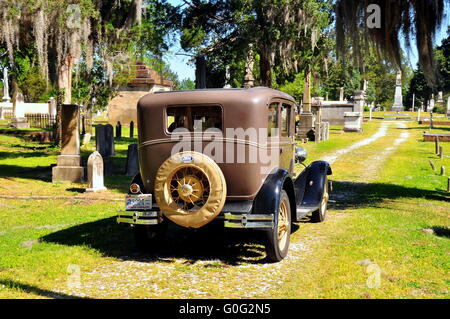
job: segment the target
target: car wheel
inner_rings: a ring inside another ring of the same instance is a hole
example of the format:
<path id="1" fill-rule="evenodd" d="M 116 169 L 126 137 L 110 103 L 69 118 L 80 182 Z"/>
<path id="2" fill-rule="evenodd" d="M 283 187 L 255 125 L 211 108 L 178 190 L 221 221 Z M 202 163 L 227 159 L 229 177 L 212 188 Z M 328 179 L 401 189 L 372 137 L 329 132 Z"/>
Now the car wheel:
<path id="1" fill-rule="evenodd" d="M 289 198 L 286 191 L 282 190 L 280 198 L 280 202 L 278 210 L 278 215 L 275 219 L 275 227 L 266 233 L 266 242 L 265 249 L 266 247 L 267 258 L 271 261 L 276 262 L 280 261 L 286 257 L 288 252 L 290 240 L 291 226 L 291 210 Z"/>
<path id="2" fill-rule="evenodd" d="M 157 225 L 134 225 L 133 228 L 136 246 L 140 249 L 147 251 L 154 251 L 158 249 L 161 245 L 162 240 L 164 239 L 167 228 L 167 220 L 162 223 Z"/>
<path id="3" fill-rule="evenodd" d="M 318 210 L 314 211 L 312 215 L 312 221 L 316 223 L 321 222 L 323 222 L 326 218 L 327 207 L 329 198 L 329 185 L 328 180 L 325 176 L 324 189 L 322 199 Z"/>

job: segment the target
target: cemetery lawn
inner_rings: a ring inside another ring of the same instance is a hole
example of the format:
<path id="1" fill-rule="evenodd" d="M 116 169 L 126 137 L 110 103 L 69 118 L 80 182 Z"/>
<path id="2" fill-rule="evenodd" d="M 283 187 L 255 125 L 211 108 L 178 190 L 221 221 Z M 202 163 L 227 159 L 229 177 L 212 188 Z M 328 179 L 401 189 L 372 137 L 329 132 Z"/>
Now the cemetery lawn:
<path id="1" fill-rule="evenodd" d="M 450 196 L 445 191 L 447 178 L 432 170 L 428 162 L 432 160 L 438 169 L 444 165 L 450 173 L 450 157 L 440 159 L 434 155 L 434 143 L 422 143 L 422 134 L 426 127 L 413 122 L 405 122 L 406 128 L 389 125 L 385 136 L 367 145 L 340 156 L 333 165 L 334 192 L 328 218 L 324 223 L 316 224 L 307 221 L 297 224 L 292 235 L 290 256 L 279 264 L 262 264 L 263 255 L 261 245 L 249 243 L 239 244 L 232 240 L 244 235 L 239 233 L 225 234 L 225 246 L 214 228 L 193 232 L 180 229 L 172 225 L 170 238 L 158 254 L 144 254 L 135 249 L 131 232 L 125 226 L 116 224 L 114 217 L 123 206 L 121 201 L 104 200 L 104 198 L 122 198 L 131 179 L 120 174 L 106 179 L 107 192 L 91 195 L 82 194 L 83 184 L 52 184 L 47 170 L 29 170 L 38 166 L 44 167 L 56 162 L 58 149 L 26 141 L 19 137 L 0 135 L 0 195 L 39 195 L 68 196 L 60 199 L 0 199 L 0 298 L 69 298 L 78 297 L 101 298 L 325 298 L 449 298 L 450 242 Z M 376 133 L 382 122 L 372 121 L 364 124 L 364 133 L 341 133 L 339 127 L 332 127 L 329 142 L 302 144 L 309 152 L 308 163 L 334 153 Z M 116 143 L 116 167 L 124 167 L 127 145 L 135 140 L 125 139 Z M 366 280 L 376 278 L 378 268 L 381 272 L 379 285 L 369 289 Z M 402 132 L 409 132 L 404 142 L 392 147 Z M 85 159 L 94 147 L 92 143 L 82 149 Z M 445 155 L 450 156 L 450 143 L 442 143 Z M 75 279 L 77 266 L 81 270 L 79 286 Z"/>

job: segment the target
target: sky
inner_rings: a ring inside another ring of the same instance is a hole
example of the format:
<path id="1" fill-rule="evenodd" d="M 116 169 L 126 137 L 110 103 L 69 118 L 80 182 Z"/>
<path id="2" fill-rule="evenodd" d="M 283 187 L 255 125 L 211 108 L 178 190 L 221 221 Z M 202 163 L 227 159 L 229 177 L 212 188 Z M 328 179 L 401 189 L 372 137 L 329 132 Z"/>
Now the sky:
<path id="1" fill-rule="evenodd" d="M 190 59 L 188 56 L 176 55 L 176 53 L 184 53 L 180 46 L 179 37 L 178 37 L 176 42 L 169 52 L 165 58 L 169 65 L 172 70 L 178 74 L 180 80 L 188 78 L 195 81 L 195 66 L 192 64 L 189 65 L 188 63 Z M 447 37 L 447 28 L 450 24 L 450 9 L 448 5 L 446 8 L 446 16 L 443 24 L 441 30 L 437 33 L 436 38 L 436 45 L 439 46 L 443 39 Z M 418 61 L 417 51 L 415 48 L 415 42 L 411 42 L 412 49 L 410 53 L 406 51 L 406 55 L 409 59 L 411 67 L 415 69 Z M 183 0 L 168 0 L 168 2 L 175 6 L 183 4 Z M 402 44 L 403 48 L 404 46 L 403 42 Z"/>

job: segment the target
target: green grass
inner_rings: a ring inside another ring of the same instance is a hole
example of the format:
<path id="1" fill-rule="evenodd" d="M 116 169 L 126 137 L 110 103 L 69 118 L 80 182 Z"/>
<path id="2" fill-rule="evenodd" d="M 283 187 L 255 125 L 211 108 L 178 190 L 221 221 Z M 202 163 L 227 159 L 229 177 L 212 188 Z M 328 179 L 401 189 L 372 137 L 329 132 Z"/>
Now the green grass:
<path id="1" fill-rule="evenodd" d="M 122 202 L 100 201 L 80 193 L 83 184 L 52 184 L 45 172 L 23 172 L 23 169 L 54 164 L 59 150 L 49 145 L 29 142 L 19 137 L 0 135 L 0 194 L 35 195 L 76 195 L 83 199 L 47 200 L 0 199 L 0 298 L 67 298 L 74 297 L 117 298 L 254 298 L 448 298 L 450 259 L 449 219 L 450 215 L 450 195 L 444 191 L 447 177 L 432 171 L 428 161 L 433 160 L 437 167 L 444 166 L 450 171 L 450 158 L 439 159 L 434 154 L 434 143 L 421 142 L 423 128 L 410 121 L 408 140 L 382 158 L 377 159 L 402 132 L 394 126 L 389 126 L 388 135 L 371 144 L 343 155 L 333 164 L 334 204 L 325 223 L 316 224 L 306 221 L 295 225 L 289 259 L 277 264 L 263 264 L 262 242 L 243 232 L 223 232 L 213 227 L 192 231 L 171 225 L 168 239 L 157 254 L 142 253 L 135 249 L 131 232 L 126 227 L 115 222 L 114 217 L 123 207 Z M 364 124 L 364 133 L 341 133 L 339 127 L 333 127 L 330 142 L 303 144 L 309 151 L 308 163 L 370 136 L 378 130 L 381 121 L 372 121 Z M 107 192 L 98 196 L 122 197 L 130 178 L 118 175 L 106 179 Z M 375 263 L 381 270 L 380 288 L 369 288 L 366 282 L 370 275 L 364 264 Z M 128 144 L 137 141 L 124 139 L 116 142 L 116 166 L 123 168 Z M 81 288 L 70 288 L 67 284 L 70 265 L 79 265 L 81 272 Z M 84 159 L 95 149 L 93 141 L 81 149 Z M 442 143 L 445 154 L 450 154 L 450 143 Z"/>

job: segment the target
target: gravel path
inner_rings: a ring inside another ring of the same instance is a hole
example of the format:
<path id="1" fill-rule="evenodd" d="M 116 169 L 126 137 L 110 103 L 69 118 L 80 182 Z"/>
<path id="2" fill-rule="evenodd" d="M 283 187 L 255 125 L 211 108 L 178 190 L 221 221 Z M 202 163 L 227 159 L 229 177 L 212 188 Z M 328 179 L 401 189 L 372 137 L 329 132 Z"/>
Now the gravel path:
<path id="1" fill-rule="evenodd" d="M 124 256 L 123 260 L 115 260 L 82 273 L 80 285 L 70 288 L 62 281 L 57 292 L 85 297 L 104 298 L 214 298 L 220 296 L 231 298 L 246 298 L 271 296 L 270 292 L 277 289 L 293 273 L 301 269 L 302 265 L 314 252 L 311 247 L 313 241 L 317 241 L 317 234 L 311 234 L 300 238 L 294 234 L 292 240 L 288 257 L 280 263 L 260 263 L 262 251 L 261 246 L 249 245 L 245 248 L 247 252 L 239 261 L 230 256 L 230 252 L 218 253 L 219 257 L 215 256 L 198 258 L 191 256 L 173 254 L 167 257 L 140 259 Z M 364 160 L 364 147 L 384 138 L 386 147 L 378 152 L 377 157 L 365 162 L 365 176 L 360 177 L 366 181 L 375 178 L 377 172 L 385 159 L 410 137 L 408 131 L 402 129 L 407 127 L 403 121 L 383 122 L 378 131 L 373 135 L 344 149 L 339 150 L 323 159 L 333 163 L 340 161 L 344 155 L 362 156 Z M 328 222 L 332 223 L 346 217 L 344 213 L 330 210 Z"/>

